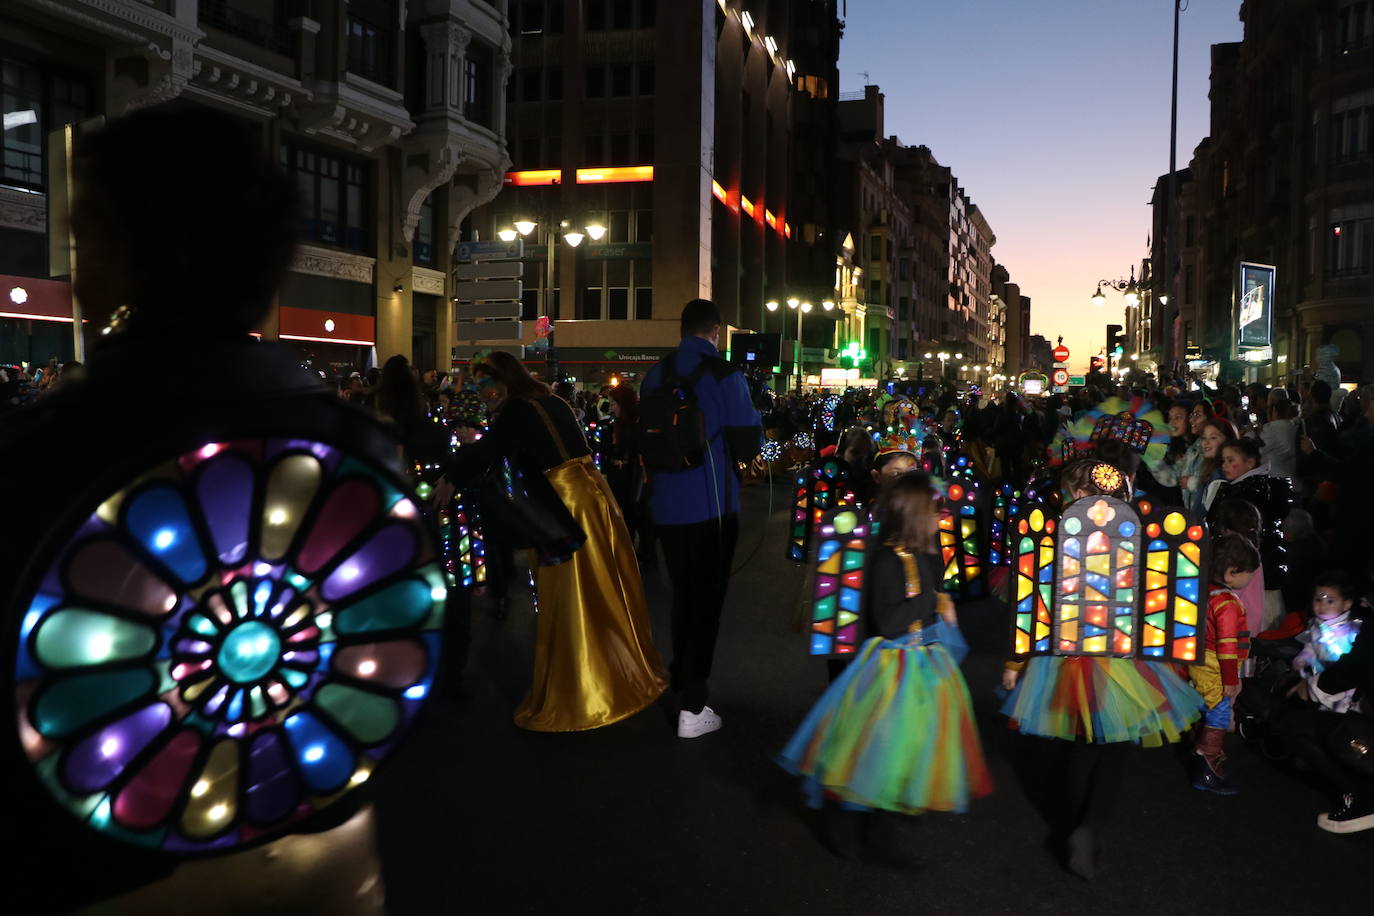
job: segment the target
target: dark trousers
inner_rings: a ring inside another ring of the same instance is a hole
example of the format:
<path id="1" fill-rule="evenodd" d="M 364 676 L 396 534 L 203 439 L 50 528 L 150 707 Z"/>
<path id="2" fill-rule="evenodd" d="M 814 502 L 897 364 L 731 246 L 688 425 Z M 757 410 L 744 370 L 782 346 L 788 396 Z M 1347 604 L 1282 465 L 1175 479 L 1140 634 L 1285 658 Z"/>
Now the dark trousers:
<path id="1" fill-rule="evenodd" d="M 1036 739 L 1031 753 L 1033 772 L 1042 790 L 1048 790 L 1044 808 L 1053 836 L 1062 842 L 1079 827 L 1087 827 L 1098 833 L 1105 827 L 1123 785 L 1127 763 L 1136 746 L 1130 743 L 1095 744 L 1054 739 Z"/>
<path id="2" fill-rule="evenodd" d="M 732 515 L 688 525 L 658 525 L 657 532 L 673 588 L 672 621 L 673 658 L 670 666 L 671 688 L 678 693 L 683 710 L 698 713 L 706 704 L 709 697 L 707 683 L 711 670 L 721 615 L 738 538 L 738 516 Z"/>
<path id="3" fill-rule="evenodd" d="M 1337 797 L 1346 793 L 1363 795 L 1374 794 L 1374 781 L 1341 764 L 1331 753 L 1331 735 L 1335 728 L 1345 720 L 1345 716 L 1358 713 L 1339 714 L 1320 709 L 1310 704 L 1299 705 L 1294 702 L 1279 718 L 1276 728 L 1277 734 L 1287 743 L 1293 754 L 1303 761 L 1311 772 Z"/>

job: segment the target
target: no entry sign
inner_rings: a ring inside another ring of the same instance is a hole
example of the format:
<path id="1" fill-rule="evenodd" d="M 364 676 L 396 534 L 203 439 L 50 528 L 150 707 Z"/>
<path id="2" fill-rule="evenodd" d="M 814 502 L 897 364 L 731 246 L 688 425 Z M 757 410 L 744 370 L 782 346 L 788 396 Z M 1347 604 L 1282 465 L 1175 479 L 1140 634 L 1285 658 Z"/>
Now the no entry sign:
<path id="1" fill-rule="evenodd" d="M 1061 344 L 1052 351 L 1055 361 L 1062 363 L 1067 361 L 1070 355 L 1069 349 Z"/>

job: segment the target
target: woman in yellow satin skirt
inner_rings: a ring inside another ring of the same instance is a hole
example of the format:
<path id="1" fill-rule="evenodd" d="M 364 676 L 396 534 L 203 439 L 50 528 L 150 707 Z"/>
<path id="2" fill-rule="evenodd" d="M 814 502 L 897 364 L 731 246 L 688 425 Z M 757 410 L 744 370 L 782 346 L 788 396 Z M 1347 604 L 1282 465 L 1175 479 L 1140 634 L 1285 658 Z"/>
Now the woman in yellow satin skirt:
<path id="1" fill-rule="evenodd" d="M 522 363 L 509 354 L 497 350 L 472 368 L 479 394 L 493 412 L 492 426 L 482 439 L 460 448 L 446 475 L 460 485 L 472 481 L 505 457 L 523 474 L 531 499 L 560 501 L 587 538 L 568 558 L 534 566 L 539 607 L 532 684 L 514 715 L 517 726 L 536 731 L 583 731 L 620 721 L 651 705 L 667 687 L 664 669 L 654 643 L 635 554 L 624 519 L 607 483 L 592 463 L 584 435 L 570 407 L 526 371 Z"/>

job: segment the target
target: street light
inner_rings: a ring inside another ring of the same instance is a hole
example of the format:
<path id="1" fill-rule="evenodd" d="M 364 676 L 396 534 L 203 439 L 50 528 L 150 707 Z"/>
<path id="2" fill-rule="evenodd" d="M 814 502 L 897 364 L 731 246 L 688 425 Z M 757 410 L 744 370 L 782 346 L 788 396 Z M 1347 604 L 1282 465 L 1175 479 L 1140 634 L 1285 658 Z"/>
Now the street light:
<path id="1" fill-rule="evenodd" d="M 794 357 L 793 366 L 797 379 L 797 387 L 799 393 L 802 389 L 803 372 L 801 356 L 801 346 L 803 330 L 803 315 L 812 311 L 812 305 L 809 301 L 804 302 L 795 297 L 789 297 L 786 301 L 788 307 L 797 313 L 797 326 L 796 337 L 794 341 Z"/>
<path id="2" fill-rule="evenodd" d="M 823 310 L 828 312 L 833 310 L 835 308 L 835 304 L 832 300 L 823 300 L 822 305 Z"/>
<path id="3" fill-rule="evenodd" d="M 510 242 L 515 240 L 518 234 L 516 229 L 511 228 L 507 228 L 498 231 L 497 235 L 500 240 L 506 242 Z"/>
<path id="4" fill-rule="evenodd" d="M 776 300 L 769 300 L 764 304 L 768 311 L 772 312 L 776 312 L 779 307 L 779 302 Z"/>
<path id="5" fill-rule="evenodd" d="M 1125 303 L 1128 308 L 1135 308 L 1139 306 L 1141 301 L 1140 288 L 1134 276 L 1134 265 L 1130 269 L 1130 280 L 1110 280 L 1104 279 L 1097 282 L 1096 290 L 1090 298 L 1095 306 L 1100 307 L 1105 304 L 1106 297 L 1102 290 L 1103 286 L 1119 291 L 1124 294 Z"/>
<path id="6" fill-rule="evenodd" d="M 592 223 L 585 226 L 586 234 L 594 241 L 601 241 L 607 230 L 605 226 L 599 223 Z"/>

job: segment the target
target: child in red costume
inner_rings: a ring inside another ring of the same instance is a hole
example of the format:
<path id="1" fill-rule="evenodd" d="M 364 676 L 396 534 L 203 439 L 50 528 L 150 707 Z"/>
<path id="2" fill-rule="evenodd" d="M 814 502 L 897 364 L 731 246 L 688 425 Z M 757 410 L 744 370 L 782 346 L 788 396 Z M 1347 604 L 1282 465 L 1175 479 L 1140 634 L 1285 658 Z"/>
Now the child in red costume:
<path id="1" fill-rule="evenodd" d="M 1224 736 L 1230 723 L 1232 701 L 1240 693 L 1240 665 L 1248 655 L 1249 637 L 1245 609 L 1237 594 L 1247 586 L 1259 565 L 1259 553 L 1251 542 L 1237 534 L 1225 534 L 1215 539 L 1211 566 L 1212 572 L 1207 608 L 1204 663 L 1189 668 L 1190 679 L 1205 701 L 1207 709 L 1194 746 L 1194 788 L 1224 795 L 1234 795 L 1239 791 L 1222 773 Z"/>

